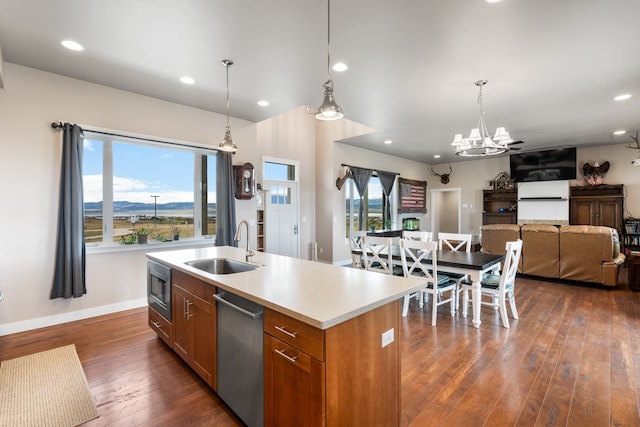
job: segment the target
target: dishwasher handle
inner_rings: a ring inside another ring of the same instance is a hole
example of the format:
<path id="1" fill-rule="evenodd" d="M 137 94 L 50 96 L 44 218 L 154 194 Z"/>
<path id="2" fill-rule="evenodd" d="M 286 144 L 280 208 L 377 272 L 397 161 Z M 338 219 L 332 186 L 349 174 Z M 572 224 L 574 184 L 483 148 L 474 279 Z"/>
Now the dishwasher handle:
<path id="1" fill-rule="evenodd" d="M 224 304 L 233 309 L 251 318 L 256 319 L 261 318 L 263 313 L 261 312 L 256 313 L 249 311 L 230 302 L 223 298 L 223 296 L 219 294 L 213 294 L 213 298 L 219 302 Z"/>

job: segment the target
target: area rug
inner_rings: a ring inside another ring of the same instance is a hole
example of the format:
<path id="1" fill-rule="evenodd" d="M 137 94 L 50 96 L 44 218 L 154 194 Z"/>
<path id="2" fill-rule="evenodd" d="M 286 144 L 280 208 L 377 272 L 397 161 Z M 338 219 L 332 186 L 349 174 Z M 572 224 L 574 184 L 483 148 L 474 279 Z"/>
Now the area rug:
<path id="1" fill-rule="evenodd" d="M 54 427 L 76 426 L 97 417 L 98 413 L 74 345 L 70 345 L 18 358 L 4 361 L 0 364 L 0 426 L 49 426 Z"/>

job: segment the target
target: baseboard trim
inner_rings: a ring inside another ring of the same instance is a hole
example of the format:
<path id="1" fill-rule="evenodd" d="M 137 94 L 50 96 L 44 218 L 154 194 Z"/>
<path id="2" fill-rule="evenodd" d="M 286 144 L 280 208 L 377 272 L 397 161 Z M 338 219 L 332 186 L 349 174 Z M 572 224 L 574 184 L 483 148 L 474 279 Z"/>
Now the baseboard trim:
<path id="1" fill-rule="evenodd" d="M 142 299 L 131 300 L 113 304 L 101 306 L 75 311 L 48 316 L 0 325 L 0 336 L 27 331 L 60 324 L 89 318 L 145 306 L 147 305 L 147 298 L 140 298 Z"/>

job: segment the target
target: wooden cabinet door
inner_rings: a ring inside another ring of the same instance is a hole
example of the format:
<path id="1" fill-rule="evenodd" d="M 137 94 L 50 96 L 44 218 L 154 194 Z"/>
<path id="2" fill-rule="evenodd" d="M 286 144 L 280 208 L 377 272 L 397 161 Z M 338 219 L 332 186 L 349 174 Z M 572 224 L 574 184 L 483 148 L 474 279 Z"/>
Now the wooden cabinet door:
<path id="1" fill-rule="evenodd" d="M 325 414 L 325 367 L 323 363 L 271 336 L 265 332 L 264 336 L 265 412 L 264 426 L 273 426 L 294 427 L 301 426 L 322 426 L 326 425 Z"/>
<path id="2" fill-rule="evenodd" d="M 216 311 L 215 306 L 194 295 L 178 286 L 174 283 L 172 287 L 173 305 L 174 333 L 173 348 L 192 368 L 202 378 L 215 389 L 217 380 L 216 373 L 216 352 L 217 346 L 216 335 Z"/>
<path id="3" fill-rule="evenodd" d="M 185 361 L 189 362 L 189 358 L 194 345 L 193 342 L 194 339 L 193 324 L 187 316 L 187 303 L 192 295 L 174 284 L 172 287 L 172 319 L 174 326 L 173 348 Z"/>
<path id="4" fill-rule="evenodd" d="M 595 209 L 594 205 L 595 201 L 587 199 L 572 199 L 570 205 L 570 224 L 575 225 L 594 225 L 595 217 Z"/>
<path id="5" fill-rule="evenodd" d="M 616 228 L 620 233 L 622 230 L 621 218 L 623 217 L 622 212 L 622 204 L 620 199 L 615 198 L 611 199 L 603 199 L 599 201 L 596 217 L 597 225 L 607 226 L 609 227 Z"/>
<path id="6" fill-rule="evenodd" d="M 192 296 L 192 303 L 189 307 L 188 315 L 192 315 L 189 320 L 193 323 L 193 332 L 194 336 L 191 362 L 191 366 L 215 391 L 217 389 L 216 364 L 217 343 L 216 324 L 216 307 L 197 297 Z"/>

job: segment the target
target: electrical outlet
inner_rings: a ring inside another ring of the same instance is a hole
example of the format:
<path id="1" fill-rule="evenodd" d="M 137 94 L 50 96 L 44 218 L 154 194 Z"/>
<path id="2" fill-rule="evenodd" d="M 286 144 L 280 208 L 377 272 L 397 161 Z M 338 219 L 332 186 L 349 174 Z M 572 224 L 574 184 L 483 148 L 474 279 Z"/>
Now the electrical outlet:
<path id="1" fill-rule="evenodd" d="M 394 340 L 394 329 L 392 328 L 382 334 L 382 346 L 383 348 L 388 345 L 392 343 Z"/>

